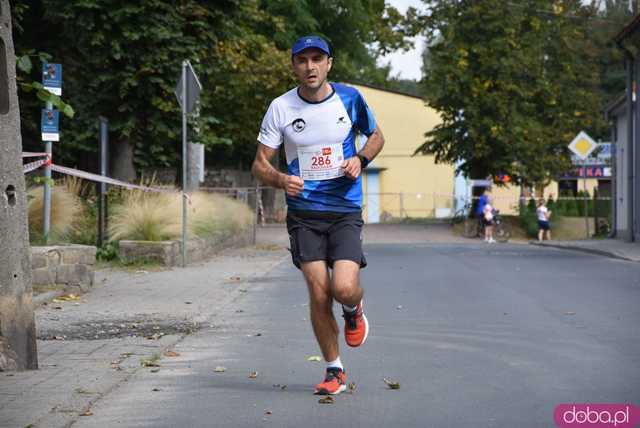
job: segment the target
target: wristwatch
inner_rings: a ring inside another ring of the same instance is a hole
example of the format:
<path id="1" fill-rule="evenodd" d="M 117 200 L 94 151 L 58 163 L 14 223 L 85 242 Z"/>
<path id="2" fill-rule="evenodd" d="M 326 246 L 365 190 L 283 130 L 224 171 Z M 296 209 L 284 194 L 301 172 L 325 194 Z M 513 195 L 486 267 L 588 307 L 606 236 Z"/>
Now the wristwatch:
<path id="1" fill-rule="evenodd" d="M 368 165 L 371 162 L 363 155 L 358 153 L 357 156 L 359 159 L 361 163 L 361 169 L 365 169 Z"/>

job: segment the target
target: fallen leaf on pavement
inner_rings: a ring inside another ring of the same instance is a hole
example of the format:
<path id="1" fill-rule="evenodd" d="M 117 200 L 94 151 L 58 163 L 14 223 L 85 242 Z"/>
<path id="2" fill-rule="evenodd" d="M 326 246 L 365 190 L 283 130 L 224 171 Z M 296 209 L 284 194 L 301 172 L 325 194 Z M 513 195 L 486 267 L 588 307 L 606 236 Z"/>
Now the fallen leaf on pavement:
<path id="1" fill-rule="evenodd" d="M 63 295 L 53 299 L 52 301 L 56 303 L 60 303 L 68 301 L 80 300 L 80 297 L 74 294 L 70 294 L 66 295 Z"/>
<path id="2" fill-rule="evenodd" d="M 160 367 L 160 365 L 157 361 L 150 359 L 144 359 L 140 360 L 141 367 Z"/>
<path id="3" fill-rule="evenodd" d="M 334 404 L 335 401 L 333 397 L 329 396 L 327 396 L 322 398 L 317 401 L 321 404 Z"/>
<path id="4" fill-rule="evenodd" d="M 249 378 L 253 379 L 257 378 L 258 374 L 258 372 L 256 371 L 252 371 L 249 376 Z"/>
<path id="5" fill-rule="evenodd" d="M 93 414 L 91 410 L 86 410 L 86 411 L 80 414 L 80 416 L 92 416 Z"/>
<path id="6" fill-rule="evenodd" d="M 307 361 L 313 361 L 317 362 L 321 361 L 321 357 L 319 356 L 311 356 L 307 358 Z"/>
<path id="7" fill-rule="evenodd" d="M 400 383 L 386 378 L 383 378 L 383 381 L 388 385 L 390 389 L 400 389 Z"/>
<path id="8" fill-rule="evenodd" d="M 181 355 L 179 353 L 172 350 L 166 350 L 163 354 L 164 356 L 171 357 L 177 357 Z"/>
<path id="9" fill-rule="evenodd" d="M 348 385 L 348 389 L 350 393 L 351 393 L 355 392 L 356 388 L 356 384 L 352 381 L 350 381 Z"/>
<path id="10" fill-rule="evenodd" d="M 226 368 L 222 366 L 217 366 L 216 368 L 215 366 L 214 372 L 218 373 L 222 373 L 226 371 Z"/>

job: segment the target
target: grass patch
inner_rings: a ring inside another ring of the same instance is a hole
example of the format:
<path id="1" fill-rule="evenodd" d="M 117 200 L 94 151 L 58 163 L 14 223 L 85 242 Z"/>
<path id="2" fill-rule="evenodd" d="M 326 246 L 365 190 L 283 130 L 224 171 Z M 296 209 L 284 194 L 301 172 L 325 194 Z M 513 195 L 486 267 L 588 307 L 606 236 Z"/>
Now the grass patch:
<path id="1" fill-rule="evenodd" d="M 110 238 L 115 241 L 124 240 L 159 241 L 180 239 L 182 230 L 182 195 L 178 192 L 154 193 L 135 190 L 123 194 L 122 203 L 113 210 L 114 214 L 110 220 Z M 188 207 L 188 235 L 204 238 L 223 233 L 235 233 L 250 227 L 254 220 L 253 213 L 245 204 L 220 195 L 197 192 L 190 196 Z"/>

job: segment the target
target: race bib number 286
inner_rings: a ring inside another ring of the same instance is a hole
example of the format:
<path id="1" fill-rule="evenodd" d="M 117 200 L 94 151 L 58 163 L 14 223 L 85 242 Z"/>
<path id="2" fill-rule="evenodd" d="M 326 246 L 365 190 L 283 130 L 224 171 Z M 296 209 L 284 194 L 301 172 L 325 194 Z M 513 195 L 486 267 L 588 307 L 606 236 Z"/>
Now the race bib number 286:
<path id="1" fill-rule="evenodd" d="M 344 171 L 341 166 L 344 160 L 342 144 L 337 144 L 298 148 L 298 156 L 302 180 L 326 180 L 344 176 Z"/>

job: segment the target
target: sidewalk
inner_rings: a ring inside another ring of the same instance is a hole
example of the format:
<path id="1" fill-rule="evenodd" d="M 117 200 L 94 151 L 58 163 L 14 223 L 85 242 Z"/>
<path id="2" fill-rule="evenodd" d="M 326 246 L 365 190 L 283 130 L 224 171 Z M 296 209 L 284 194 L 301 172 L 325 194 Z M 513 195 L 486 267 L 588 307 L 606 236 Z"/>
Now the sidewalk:
<path id="1" fill-rule="evenodd" d="M 555 240 L 538 242 L 539 241 L 531 241 L 531 244 L 535 245 L 574 250 L 583 252 L 631 261 L 640 262 L 640 243 L 636 242 L 626 242 L 614 239 L 594 239 L 590 240 L 554 241 Z"/>
<path id="2" fill-rule="evenodd" d="M 279 245 L 261 245 L 242 249 L 230 250 L 208 262 L 193 265 L 185 269 L 162 270 L 153 272 L 141 270 L 132 272 L 112 271 L 100 271 L 96 273 L 96 285 L 78 300 L 48 303 L 37 308 L 36 315 L 38 342 L 39 370 L 13 373 L 0 373 L 0 427 L 67 427 L 90 411 L 91 404 L 113 391 L 146 364 L 152 366 L 157 359 L 172 357 L 164 354 L 191 332 L 204 328 L 216 327 L 223 321 L 216 318 L 222 309 L 235 305 L 237 300 L 252 289 L 256 278 L 263 275 L 286 258 L 289 254 Z"/>

